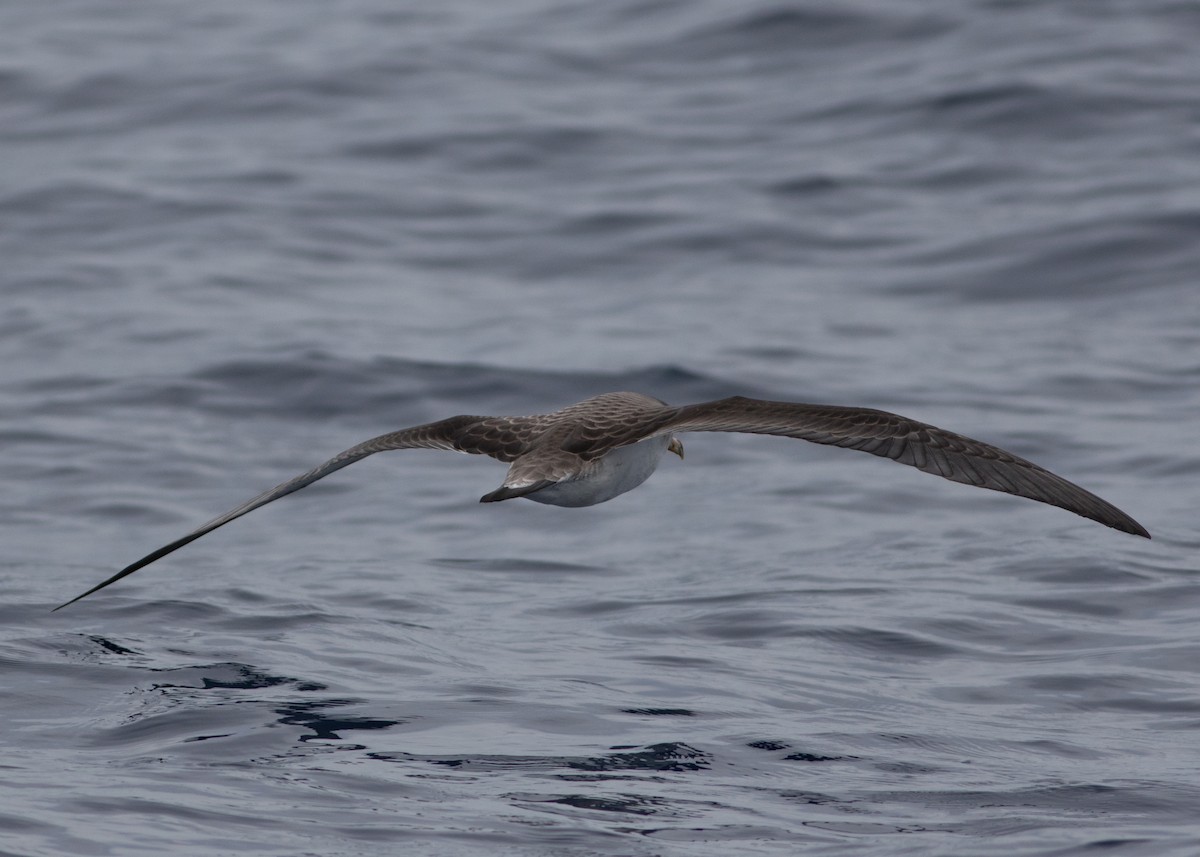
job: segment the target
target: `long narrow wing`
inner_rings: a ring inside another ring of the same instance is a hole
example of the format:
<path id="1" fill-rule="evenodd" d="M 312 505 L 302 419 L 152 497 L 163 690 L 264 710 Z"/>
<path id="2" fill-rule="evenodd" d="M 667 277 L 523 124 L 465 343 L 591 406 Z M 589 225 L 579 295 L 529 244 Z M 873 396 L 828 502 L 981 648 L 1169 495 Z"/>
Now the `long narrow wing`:
<path id="1" fill-rule="evenodd" d="M 315 468 L 265 492 L 205 524 L 199 528 L 143 557 L 87 591 L 54 609 L 58 610 L 106 587 L 224 525 L 258 508 L 305 487 L 346 466 L 377 452 L 410 448 L 440 449 L 491 455 L 504 461 L 510 461 L 518 448 L 516 439 L 501 434 L 506 422 L 503 418 L 488 418 L 476 416 L 459 416 L 379 436 L 350 448 Z M 509 441 L 508 449 L 499 441 Z"/>
<path id="2" fill-rule="evenodd" d="M 1148 538 L 1150 533 L 1131 517 L 1103 499 L 1041 467 L 995 446 L 891 413 L 863 408 L 776 402 L 735 397 L 646 414 L 646 427 L 640 438 L 624 438 L 621 443 L 634 442 L 649 435 L 693 431 L 746 432 L 790 437 L 872 453 L 956 482 L 1016 495 L 1059 507 L 1124 532 Z"/>

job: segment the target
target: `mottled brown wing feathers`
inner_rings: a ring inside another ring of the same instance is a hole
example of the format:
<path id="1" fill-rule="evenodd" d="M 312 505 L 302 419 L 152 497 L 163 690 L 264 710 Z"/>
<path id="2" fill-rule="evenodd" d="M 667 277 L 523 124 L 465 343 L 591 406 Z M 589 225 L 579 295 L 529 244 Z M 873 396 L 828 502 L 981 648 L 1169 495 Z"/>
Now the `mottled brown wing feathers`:
<path id="1" fill-rule="evenodd" d="M 1058 506 L 1121 531 L 1149 538 L 1148 532 L 1130 516 L 1095 495 L 1037 465 L 994 446 L 937 427 L 883 411 L 861 408 L 777 402 L 736 397 L 679 408 L 653 431 L 657 434 L 693 431 L 731 431 L 785 436 L 866 452 L 902 463 L 956 482 L 999 491 Z"/>
<path id="2" fill-rule="evenodd" d="M 545 430 L 546 416 L 517 418 L 503 417 L 473 417 L 474 422 L 452 430 L 449 439 L 454 450 L 473 454 L 484 454 L 508 464 L 528 451 L 538 436 Z"/>
<path id="3" fill-rule="evenodd" d="M 610 407 L 594 409 L 577 415 L 565 410 L 556 415 L 570 416 L 569 430 L 564 434 L 560 444 L 562 449 L 585 460 L 593 460 L 616 448 L 641 441 L 661 433 L 661 429 L 672 421 L 682 409 L 668 406 L 654 399 L 636 394 L 611 394 L 600 399 L 615 399 Z M 619 395 L 628 399 L 616 399 Z"/>

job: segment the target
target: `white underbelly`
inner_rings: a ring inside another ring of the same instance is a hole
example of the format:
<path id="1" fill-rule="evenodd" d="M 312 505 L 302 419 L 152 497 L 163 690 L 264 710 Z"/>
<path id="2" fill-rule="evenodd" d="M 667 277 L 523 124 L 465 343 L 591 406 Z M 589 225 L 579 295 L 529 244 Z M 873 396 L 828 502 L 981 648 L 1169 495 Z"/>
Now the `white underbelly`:
<path id="1" fill-rule="evenodd" d="M 594 505 L 611 499 L 640 485 L 654 472 L 670 443 L 670 436 L 660 436 L 617 449 L 602 458 L 586 474 L 571 480 L 566 480 L 525 496 L 536 502 L 553 505 L 575 507 Z"/>

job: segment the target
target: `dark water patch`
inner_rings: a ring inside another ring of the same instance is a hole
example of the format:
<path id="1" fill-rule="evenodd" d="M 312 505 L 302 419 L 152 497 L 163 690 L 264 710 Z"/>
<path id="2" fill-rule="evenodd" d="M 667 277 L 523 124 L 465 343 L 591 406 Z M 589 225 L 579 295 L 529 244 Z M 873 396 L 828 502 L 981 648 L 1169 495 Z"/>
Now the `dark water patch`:
<path id="1" fill-rule="evenodd" d="M 149 669 L 144 673 L 150 680 L 136 690 L 121 724 L 93 731 L 87 743 L 97 749 L 124 746 L 147 752 L 169 752 L 168 748 L 184 744 L 223 743 L 222 748 L 211 751 L 219 758 L 236 759 L 239 753 L 256 752 L 271 756 L 287 749 L 277 738 L 303 743 L 314 741 L 343 742 L 345 732 L 381 732 L 408 721 L 404 718 L 371 716 L 344 711 L 363 706 L 363 699 L 339 696 L 311 697 L 327 689 L 322 683 L 269 673 L 245 664 L 228 663 L 199 666 Z M 283 726 L 289 730 L 269 742 L 262 730 Z M 279 700 L 278 693 L 303 694 L 305 698 Z M 366 748 L 341 744 L 339 750 Z"/>
<path id="2" fill-rule="evenodd" d="M 811 846 L 816 838 L 809 832 L 798 833 L 788 827 L 764 825 L 760 823 L 732 824 L 713 823 L 709 825 L 677 826 L 664 826 L 637 828 L 621 828 L 622 832 L 637 834 L 661 846 L 664 842 L 668 847 L 676 843 L 689 843 L 693 849 L 712 843 L 752 843 L 767 842 L 777 848 L 782 843 L 790 843 L 792 848 Z"/>
<path id="3" fill-rule="evenodd" d="M 704 770 L 711 766 L 712 760 L 708 754 L 681 743 L 654 744 L 633 752 L 617 752 L 601 756 L 585 757 L 516 756 L 491 754 L 431 756 L 406 753 L 368 753 L 369 757 L 380 761 L 408 763 L 419 762 L 439 766 L 472 771 L 496 771 L 514 768 L 548 770 L 563 769 L 601 774 L 635 772 L 684 772 Z M 579 780 L 581 775 L 571 775 L 571 779 Z"/>
<path id="4" fill-rule="evenodd" d="M 1056 144 L 1104 132 L 1118 116 L 1124 116 L 1141 105 L 1137 101 L 1076 87 L 1054 86 L 1022 80 L 1010 80 L 945 90 L 921 106 L 929 122 L 945 122 L 956 131 L 968 131 L 988 135 L 988 139 L 1041 138 Z"/>
<path id="5" fill-rule="evenodd" d="M 769 751 L 776 751 L 790 748 L 790 745 L 784 742 L 769 740 L 760 740 L 758 741 L 749 742 L 746 746 L 755 749 L 759 749 Z"/>
<path id="6" fill-rule="evenodd" d="M 879 761 L 870 766 L 879 772 L 905 779 L 930 776 L 930 775 L 950 773 L 953 769 L 948 766 L 932 765 L 918 762 L 896 761 Z"/>
<path id="7" fill-rule="evenodd" d="M 831 195 L 844 190 L 847 184 L 845 180 L 826 175 L 805 175 L 778 181 L 765 188 L 766 192 L 784 197 L 798 197 L 807 201 L 815 196 L 824 195 Z"/>
<path id="8" fill-rule="evenodd" d="M 522 804 L 554 804 L 585 810 L 646 816 L 661 815 L 680 815 L 679 811 L 669 801 L 645 795 L 631 795 L 627 794 L 606 796 L 575 794 L 569 795 L 542 795 L 521 793 L 508 795 L 508 798 Z"/>
<path id="9" fill-rule="evenodd" d="M 777 347 L 748 346 L 730 349 L 731 354 L 771 361 L 797 361 L 804 358 L 817 356 L 802 349 L 787 347 Z"/>
<path id="10" fill-rule="evenodd" d="M 620 753 L 583 760 L 577 760 L 570 766 L 581 770 L 600 771 L 619 771 L 644 770 L 681 772 L 702 770 L 711 767 L 712 759 L 710 755 L 682 743 L 661 743 L 648 746 L 644 750 L 627 753 Z"/>
<path id="11" fill-rule="evenodd" d="M 491 683 L 465 682 L 456 686 L 456 690 L 466 701 L 474 703 L 486 700 L 509 700 L 521 697 L 521 692 L 519 688 Z"/>
<path id="12" fill-rule="evenodd" d="M 844 761 L 846 757 L 836 756 L 827 756 L 819 754 L 802 752 L 791 753 L 783 757 L 783 761 L 820 762 Z"/>
<path id="13" fill-rule="evenodd" d="M 794 635 L 829 641 L 838 645 L 874 653 L 888 659 L 938 659 L 964 655 L 966 651 L 963 647 L 940 643 L 924 636 L 899 631 L 868 628 L 829 627 L 825 628 L 806 628 Z"/>
<path id="14" fill-rule="evenodd" d="M 400 720 L 352 716 L 330 716 L 326 710 L 354 704 L 360 701 L 345 699 L 324 700 L 290 703 L 275 710 L 281 725 L 300 726 L 311 731 L 311 734 L 301 735 L 297 740 L 303 742 L 315 740 L 341 741 L 340 732 L 366 730 L 385 730 L 405 722 Z"/>
<path id="15" fill-rule="evenodd" d="M 1078 845 L 1044 851 L 1045 857 L 1094 857 L 1098 855 L 1117 854 L 1123 857 L 1153 857 L 1176 852 L 1169 843 L 1149 838 L 1121 838 L 1117 837 L 1092 840 Z M 1192 844 L 1180 842 L 1183 848 L 1190 848 Z"/>
<path id="16" fill-rule="evenodd" d="M 631 660 L 646 666 L 662 668 L 696 670 L 712 669 L 721 665 L 721 661 L 715 658 L 674 655 L 660 655 L 644 653 L 640 653 L 627 656 Z"/>
<path id="17" fill-rule="evenodd" d="M 35 445 L 51 447 L 62 447 L 77 448 L 86 440 L 95 440 L 81 435 L 73 435 L 44 428 L 33 428 L 0 429 L 0 442 L 11 447 L 19 445 Z M 65 473 L 70 471 L 65 469 L 58 472 Z"/>
<path id="18" fill-rule="evenodd" d="M 303 177 L 299 171 L 280 168 L 263 168 L 179 177 L 179 183 L 184 186 L 190 185 L 211 188 L 227 187 L 232 191 L 239 191 L 245 187 L 278 188 L 287 188 L 299 184 Z"/>
<path id="19" fill-rule="evenodd" d="M 686 625 L 689 635 L 717 640 L 732 641 L 759 641 L 774 638 L 785 638 L 814 636 L 813 632 L 803 626 L 792 616 L 784 612 L 759 609 L 726 609 L 713 611 L 695 618 Z M 648 633 L 661 635 L 662 629 L 647 628 Z"/>
<path id="20" fill-rule="evenodd" d="M 629 602 L 630 606 L 649 604 L 660 606 L 683 607 L 724 607 L 731 608 L 737 605 L 748 605 L 757 606 L 775 599 L 790 597 L 801 599 L 836 594 L 842 590 L 810 588 L 796 589 L 773 588 L 769 589 L 758 588 L 748 589 L 741 588 L 710 594 L 668 595 L 652 599 L 642 598 Z M 736 574 L 737 569 L 729 569 L 731 573 Z"/>
<path id="21" fill-rule="evenodd" d="M 697 716 L 697 712 L 689 709 L 679 708 L 651 708 L 633 708 L 621 709 L 622 713 L 658 717 L 692 717 Z"/>
<path id="22" fill-rule="evenodd" d="M 557 561 L 515 558 L 490 558 L 486 559 L 448 558 L 436 558 L 427 561 L 431 564 L 447 568 L 509 573 L 517 572 L 548 573 L 610 573 L 611 569 L 583 564 Z"/>
<path id="23" fill-rule="evenodd" d="M 96 636 L 88 636 L 90 640 L 104 650 L 109 653 L 120 655 L 141 655 L 142 653 L 130 648 L 128 648 L 105 638 Z"/>
<path id="24" fill-rule="evenodd" d="M 10 103 L 15 103 L 19 100 L 35 96 L 39 93 L 39 89 L 36 85 L 34 75 L 26 73 L 14 65 L 7 65 L 0 68 L 0 94 Z"/>
<path id="25" fill-rule="evenodd" d="M 635 210 L 617 209 L 597 210 L 571 218 L 556 229 L 557 233 L 566 236 L 586 236 L 590 238 L 608 236 L 632 235 L 659 227 L 678 223 L 678 217 L 662 213 L 647 213 Z"/>
<path id="26" fill-rule="evenodd" d="M 590 160 L 601 154 L 610 158 L 630 142 L 625 135 L 607 129 L 565 125 L 538 125 L 519 127 L 502 124 L 472 132 L 423 135 L 407 135 L 395 139 L 352 143 L 343 150 L 346 155 L 358 158 L 407 161 L 429 158 L 449 161 L 459 169 L 470 171 L 541 171 L 567 167 L 581 160 Z"/>
<path id="27" fill-rule="evenodd" d="M 757 67 L 781 61 L 807 66 L 833 51 L 909 38 L 918 34 L 925 38 L 944 31 L 951 25 L 946 19 L 927 15 L 905 16 L 885 13 L 878 8 L 868 11 L 864 9 L 772 8 L 767 7 L 740 12 L 717 22 L 700 26 L 659 47 L 656 52 L 678 61 L 711 63 L 739 59 L 752 59 Z"/>
<path id="28" fill-rule="evenodd" d="M 140 642 L 129 638 L 115 639 L 115 635 L 107 636 L 97 634 L 69 633 L 63 636 L 53 635 L 10 641 L 10 645 L 22 647 L 25 651 L 22 658 L 29 658 L 31 652 L 46 653 L 54 660 L 59 661 L 65 659 L 76 662 L 97 663 L 150 663 L 149 656 L 134 646 L 141 646 Z M 40 654 L 32 657 L 42 658 Z"/>
<path id="29" fill-rule="evenodd" d="M 96 634 L 70 633 L 65 636 L 54 635 L 30 640 L 30 645 L 39 650 L 52 653 L 56 660 L 63 659 L 93 663 L 107 663 L 148 664 L 154 662 L 141 641 L 135 637 L 119 637 L 115 634 Z"/>
<path id="30" fill-rule="evenodd" d="M 360 226 L 362 235 L 371 236 L 371 240 L 392 241 L 396 227 L 412 230 L 427 239 L 449 238 L 447 233 L 463 230 L 463 222 L 497 214 L 491 207 L 469 195 L 414 189 L 398 198 L 340 191 L 326 191 L 308 194 L 296 213 L 307 222 L 309 229 L 348 230 L 348 225 L 339 223 L 332 227 L 328 223 L 328 211 L 332 209 L 345 212 L 351 223 L 380 221 L 388 226 L 376 225 L 371 228 Z M 330 231 L 326 233 L 338 243 L 351 233 Z"/>
<path id="31" fill-rule="evenodd" d="M 325 686 L 321 684 L 286 676 L 274 675 L 248 664 L 232 663 L 167 668 L 150 670 L 155 674 L 153 689 L 186 689 L 209 690 L 220 689 L 253 690 L 282 687 L 290 687 L 301 692 L 313 692 L 325 690 Z"/>
<path id="32" fill-rule="evenodd" d="M 581 617 L 599 617 L 614 614 L 624 613 L 638 608 L 643 602 L 636 600 L 590 597 L 578 601 L 559 604 L 542 608 L 543 612 L 552 613 L 556 615 L 571 615 Z"/>
<path id="33" fill-rule="evenodd" d="M 1095 617 L 1115 617 L 1121 615 L 1124 611 L 1121 605 L 1116 603 L 1105 604 L 1089 603 L 1085 599 L 1077 598 L 1048 597 L 1035 599 L 1016 599 L 1011 603 L 1018 605 L 1055 612 L 1066 612 Z"/>

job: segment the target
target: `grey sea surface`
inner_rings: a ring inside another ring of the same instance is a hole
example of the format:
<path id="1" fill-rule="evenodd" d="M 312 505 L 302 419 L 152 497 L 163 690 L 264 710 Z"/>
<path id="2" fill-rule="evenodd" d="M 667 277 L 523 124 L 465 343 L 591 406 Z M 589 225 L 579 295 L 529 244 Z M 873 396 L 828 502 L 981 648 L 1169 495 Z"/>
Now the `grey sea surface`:
<path id="1" fill-rule="evenodd" d="M 1200 446 L 1200 14 L 1180 2 L 554 2 L 159 2 L 7 0 L 0 8 L 0 838 L 6 855 L 665 855 L 1194 855 L 1200 852 Z M 677 404 L 738 395 L 884 408 L 1000 445 L 1084 485 L 1139 519 L 1155 539 L 1129 537 L 1048 506 L 945 482 L 873 457 L 779 438 L 696 434 L 639 490 L 584 510 L 476 500 L 501 483 L 503 464 L 427 450 L 378 455 L 238 521 L 62 612 L 48 611 L 149 551 L 366 437 L 451 415 L 539 413 L 610 390 L 636 390 Z"/>

